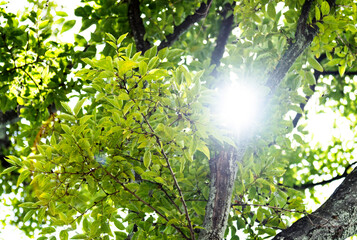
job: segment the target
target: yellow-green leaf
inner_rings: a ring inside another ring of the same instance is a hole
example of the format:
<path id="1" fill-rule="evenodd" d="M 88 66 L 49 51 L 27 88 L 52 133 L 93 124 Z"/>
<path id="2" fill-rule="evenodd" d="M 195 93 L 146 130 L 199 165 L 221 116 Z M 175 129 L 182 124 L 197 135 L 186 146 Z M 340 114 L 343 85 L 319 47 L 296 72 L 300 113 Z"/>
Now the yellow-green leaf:
<path id="1" fill-rule="evenodd" d="M 68 15 L 66 12 L 62 11 L 56 11 L 56 15 L 62 17 L 67 17 Z"/>
<path id="2" fill-rule="evenodd" d="M 344 75 L 346 67 L 346 65 L 343 65 L 338 67 L 339 73 L 341 77 Z"/>
<path id="3" fill-rule="evenodd" d="M 6 174 L 11 172 L 17 169 L 19 167 L 13 166 L 8 168 L 7 168 L 3 171 L 2 171 L 0 175 Z"/>
<path id="4" fill-rule="evenodd" d="M 61 124 L 62 129 L 66 132 L 65 133 L 69 134 L 70 136 L 72 134 L 72 130 L 71 129 L 68 125 L 64 124 Z"/>
<path id="5" fill-rule="evenodd" d="M 61 102 L 61 104 L 65 111 L 71 114 L 72 114 L 72 111 L 68 104 L 65 102 Z"/>
<path id="6" fill-rule="evenodd" d="M 31 210 L 27 212 L 23 219 L 23 222 L 27 222 L 32 216 L 35 212 L 35 210 Z"/>
<path id="7" fill-rule="evenodd" d="M 268 16 L 274 19 L 276 15 L 276 12 L 275 7 L 273 3 L 269 3 L 267 7 L 267 10 Z"/>
<path id="8" fill-rule="evenodd" d="M 151 152 L 149 150 L 146 150 L 145 154 L 144 152 L 143 162 L 144 160 L 144 165 L 147 169 L 148 168 L 151 162 Z"/>
<path id="9" fill-rule="evenodd" d="M 305 73 L 305 77 L 308 84 L 310 85 L 314 85 L 316 84 L 316 80 L 314 74 L 310 71 L 306 71 Z"/>
<path id="10" fill-rule="evenodd" d="M 322 72 L 324 71 L 323 68 L 317 60 L 313 57 L 308 57 L 307 62 L 308 60 L 308 62 L 312 67 L 318 71 Z"/>
<path id="11" fill-rule="evenodd" d="M 16 186 L 18 187 L 30 174 L 31 172 L 28 170 L 26 169 L 21 172 L 19 177 L 18 178 Z"/>
<path id="12" fill-rule="evenodd" d="M 39 29 L 41 29 L 45 28 L 48 24 L 49 20 L 46 20 L 42 21 L 39 25 Z"/>
<path id="13" fill-rule="evenodd" d="M 321 7 L 321 11 L 323 15 L 328 15 L 330 11 L 330 7 L 327 1 L 323 1 L 325 2 L 322 2 Z"/>
<path id="14" fill-rule="evenodd" d="M 67 231 L 66 230 L 62 230 L 60 233 L 60 239 L 63 240 L 68 240 L 69 235 Z"/>
<path id="15" fill-rule="evenodd" d="M 77 20 L 70 20 L 66 22 L 65 22 L 62 27 L 61 33 L 65 32 L 69 30 L 75 25 L 76 21 Z"/>
<path id="16" fill-rule="evenodd" d="M 321 14 L 320 10 L 316 4 L 315 9 L 315 17 L 317 21 L 320 20 Z"/>
<path id="17" fill-rule="evenodd" d="M 81 99 L 80 101 L 78 101 L 73 110 L 75 116 L 78 114 L 84 102 L 85 102 L 86 98 Z"/>

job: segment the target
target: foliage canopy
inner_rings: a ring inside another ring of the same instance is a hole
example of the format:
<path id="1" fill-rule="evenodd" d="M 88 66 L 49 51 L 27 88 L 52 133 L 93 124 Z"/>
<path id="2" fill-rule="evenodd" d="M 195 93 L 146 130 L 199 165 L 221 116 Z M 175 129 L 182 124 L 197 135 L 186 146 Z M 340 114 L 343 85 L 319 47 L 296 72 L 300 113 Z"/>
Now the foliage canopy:
<path id="1" fill-rule="evenodd" d="M 356 97 L 357 5 L 353 0 L 218 1 L 84 0 L 74 11 L 76 19 L 51 1 L 27 0 L 32 6 L 19 14 L 8 13 L 5 2 L 0 10 L 0 100 L 1 194 L 17 193 L 20 198 L 13 198 L 11 203 L 17 218 L 13 222 L 30 236 L 38 229 L 42 239 L 216 239 L 239 239 L 238 231 L 249 239 L 278 238 L 301 231 L 313 238 L 323 216 L 329 227 L 321 234 L 328 239 L 343 239 L 357 233 L 353 227 L 354 211 L 343 206 L 355 208 L 334 195 L 324 204 L 337 203 L 326 212 L 308 212 L 303 201 L 307 188 L 316 202 L 315 187 L 351 175 L 338 189 L 355 189 L 353 181 L 346 181 L 354 176 L 354 143 L 334 136 L 328 146 L 309 144 L 309 135 L 305 127 L 310 115 L 304 106 L 314 97 L 325 112 L 329 107 L 349 123 L 354 140 L 356 133 L 355 101 Z M 253 124 L 237 134 L 219 124 L 212 107 L 222 93 L 216 90 L 233 82 L 254 85 L 263 105 Z M 60 41 L 62 35 L 79 24 L 80 32 L 74 35 L 74 44 Z M 289 227 L 294 218 L 307 225 Z M 356 193 L 351 190 L 344 199 L 349 199 Z M 72 106 L 67 102 L 72 98 L 78 99 Z M 330 180 L 316 181 L 316 176 Z M 345 216 L 335 218 L 336 211 Z"/>

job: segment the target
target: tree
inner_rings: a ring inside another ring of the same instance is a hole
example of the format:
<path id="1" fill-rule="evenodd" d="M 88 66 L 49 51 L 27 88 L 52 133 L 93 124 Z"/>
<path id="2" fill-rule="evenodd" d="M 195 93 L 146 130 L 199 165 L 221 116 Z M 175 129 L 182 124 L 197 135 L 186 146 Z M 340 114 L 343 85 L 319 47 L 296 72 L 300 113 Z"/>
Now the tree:
<path id="1" fill-rule="evenodd" d="M 356 36 L 357 5 L 353 0 L 257 1 L 146 1 L 82 0 L 83 5 L 75 8 L 75 15 L 82 18 L 81 33 L 94 24 L 95 28 L 88 40 L 80 33 L 75 35 L 75 44 L 55 40 L 77 23 L 50 1 L 30 1 L 35 6 L 17 16 L 1 9 L 2 16 L 0 46 L 1 91 L 2 153 L 2 191 L 20 193 L 23 199 L 12 202 L 20 227 L 30 236 L 34 229 L 41 229 L 42 239 L 55 239 L 57 227 L 64 226 L 59 235 L 60 239 L 105 239 L 225 239 L 238 239 L 237 231 L 244 232 L 249 239 L 344 239 L 357 233 L 355 219 L 356 170 L 354 170 L 353 147 L 337 137 L 330 146 L 310 146 L 302 117 L 309 115 L 305 107 L 312 95 L 322 94 L 320 105 L 327 103 L 349 121 L 352 130 L 356 125 L 355 112 Z M 219 123 L 213 107 L 215 101 L 222 95 L 221 86 L 233 82 L 253 85 L 263 106 L 252 125 L 242 127 L 238 133 Z M 314 198 L 314 187 L 345 178 L 332 196 L 315 212 L 307 212 L 302 199 L 307 188 Z M 72 108 L 67 102 L 73 94 L 79 100 Z M 102 43 L 104 47 L 98 60 L 96 48 Z M 315 176 L 329 176 L 329 180 L 315 181 Z M 231 71 L 240 77 L 231 81 Z M 301 218 L 288 227 L 293 218 Z"/>

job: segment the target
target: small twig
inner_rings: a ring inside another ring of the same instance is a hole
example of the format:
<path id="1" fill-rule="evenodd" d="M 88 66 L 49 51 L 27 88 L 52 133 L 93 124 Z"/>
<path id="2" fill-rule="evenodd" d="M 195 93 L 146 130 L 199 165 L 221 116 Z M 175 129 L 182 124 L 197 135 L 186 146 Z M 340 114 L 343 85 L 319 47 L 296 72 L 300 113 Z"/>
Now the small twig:
<path id="1" fill-rule="evenodd" d="M 181 202 L 182 202 L 185 212 L 186 218 L 188 222 L 188 226 L 190 230 L 191 238 L 192 239 L 194 240 L 195 239 L 191 221 L 188 211 L 186 203 L 184 199 L 182 191 L 175 176 L 175 174 L 172 168 L 167 155 L 162 147 L 162 144 L 160 139 L 155 133 L 151 125 L 144 114 L 142 112 L 141 114 L 143 117 L 149 128 L 155 136 L 157 144 L 161 148 L 161 152 L 165 159 L 168 168 L 174 181 L 174 183 L 179 193 Z"/>
<path id="2" fill-rule="evenodd" d="M 144 200 L 140 198 L 137 194 L 126 187 L 124 183 L 121 182 L 109 172 L 104 168 L 102 168 L 107 174 L 109 176 L 115 181 L 122 186 L 124 190 L 128 192 L 132 195 L 138 200 L 151 209 L 168 222 L 169 222 L 169 219 L 163 214 L 158 210 L 150 204 Z M 189 239 L 182 231 L 179 227 L 174 224 L 171 224 L 176 230 L 180 232 L 185 239 Z"/>

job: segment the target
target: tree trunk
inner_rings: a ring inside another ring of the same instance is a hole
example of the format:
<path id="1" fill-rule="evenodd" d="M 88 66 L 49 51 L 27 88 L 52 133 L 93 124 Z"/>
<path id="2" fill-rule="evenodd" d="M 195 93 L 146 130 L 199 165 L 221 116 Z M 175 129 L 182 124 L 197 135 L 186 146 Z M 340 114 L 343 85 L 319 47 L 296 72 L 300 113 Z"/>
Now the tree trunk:
<path id="1" fill-rule="evenodd" d="M 204 230 L 201 231 L 199 238 L 201 240 L 219 240 L 223 239 L 227 224 L 228 217 L 231 209 L 231 201 L 234 184 L 236 177 L 238 166 L 237 162 L 242 160 L 246 147 L 243 145 L 237 148 L 229 147 L 220 150 L 218 155 L 210 159 L 210 192 L 208 202 L 206 206 L 206 210 L 205 219 L 203 224 Z"/>
<path id="2" fill-rule="evenodd" d="M 357 168 L 355 168 L 345 179 L 326 202 L 318 209 L 314 212 L 298 220 L 294 224 L 277 235 L 273 240 L 343 240 L 353 235 L 357 232 Z"/>

